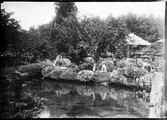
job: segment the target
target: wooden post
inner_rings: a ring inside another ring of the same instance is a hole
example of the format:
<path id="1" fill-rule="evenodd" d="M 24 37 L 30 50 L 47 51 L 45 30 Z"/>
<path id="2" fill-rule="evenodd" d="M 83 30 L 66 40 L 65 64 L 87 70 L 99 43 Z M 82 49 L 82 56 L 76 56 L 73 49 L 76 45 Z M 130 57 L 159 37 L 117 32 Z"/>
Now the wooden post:
<path id="1" fill-rule="evenodd" d="M 150 96 L 150 107 L 149 114 L 149 118 L 162 118 L 161 114 L 165 112 L 165 109 L 164 112 L 162 108 L 163 108 L 162 102 L 163 103 L 165 91 L 164 93 L 164 73 L 159 72 L 155 72 L 154 74 L 154 78 L 153 78 L 151 91 Z"/>

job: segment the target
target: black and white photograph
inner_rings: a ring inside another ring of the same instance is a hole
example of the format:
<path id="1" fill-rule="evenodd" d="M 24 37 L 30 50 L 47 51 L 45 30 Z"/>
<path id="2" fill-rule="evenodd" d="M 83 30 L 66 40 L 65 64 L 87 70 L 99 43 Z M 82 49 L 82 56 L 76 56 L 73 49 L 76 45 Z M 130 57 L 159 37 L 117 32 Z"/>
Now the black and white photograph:
<path id="1" fill-rule="evenodd" d="M 53 2 L 13 1 L 3 1 L 1 4 L 1 43 L 0 52 L 1 60 L 1 73 L 0 86 L 1 90 L 0 101 L 0 119 L 13 118 L 167 118 L 167 112 L 165 108 L 166 103 L 165 98 L 165 17 L 166 1 L 146 2 L 66 2 L 57 1 Z"/>

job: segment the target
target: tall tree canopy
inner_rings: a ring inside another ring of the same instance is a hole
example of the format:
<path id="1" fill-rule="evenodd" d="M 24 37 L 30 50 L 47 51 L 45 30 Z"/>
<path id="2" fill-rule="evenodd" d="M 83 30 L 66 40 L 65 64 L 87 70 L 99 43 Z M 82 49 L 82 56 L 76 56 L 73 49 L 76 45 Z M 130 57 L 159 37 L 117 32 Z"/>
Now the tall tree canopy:
<path id="1" fill-rule="evenodd" d="M 63 52 L 69 55 L 71 60 L 76 62 L 77 63 L 78 63 L 81 57 L 80 55 L 81 51 L 83 53 L 83 50 L 79 48 L 79 44 L 82 40 L 81 36 L 80 35 L 80 29 L 77 17 L 77 7 L 76 7 L 74 2 L 56 2 L 55 4 L 56 16 L 53 20 L 51 24 L 52 24 L 51 40 L 52 42 L 55 46 L 58 54 L 62 52 Z M 85 54 L 82 54 L 83 55 L 85 56 Z"/>
<path id="2" fill-rule="evenodd" d="M 20 52 L 21 50 L 20 40 L 19 37 L 21 29 L 21 28 L 18 21 L 13 18 L 11 18 L 11 15 L 15 13 L 9 13 L 7 12 L 3 9 L 1 9 L 1 28 L 0 26 L 1 30 L 1 34 L 3 38 L 0 40 L 4 40 L 3 43 L 5 43 L 5 47 L 4 45 L 2 46 L 1 47 L 1 51 L 5 52 L 4 51 L 16 52 Z"/>

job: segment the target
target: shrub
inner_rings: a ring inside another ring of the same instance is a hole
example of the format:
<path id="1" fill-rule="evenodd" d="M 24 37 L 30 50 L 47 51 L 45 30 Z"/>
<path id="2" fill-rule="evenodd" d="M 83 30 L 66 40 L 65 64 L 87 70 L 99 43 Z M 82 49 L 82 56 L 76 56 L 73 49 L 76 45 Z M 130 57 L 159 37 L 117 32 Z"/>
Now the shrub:
<path id="1" fill-rule="evenodd" d="M 118 66 L 120 68 L 122 68 L 126 66 L 126 64 L 125 60 L 121 59 L 123 60 L 118 61 L 117 67 Z"/>
<path id="2" fill-rule="evenodd" d="M 93 68 L 93 64 L 91 63 L 84 63 L 79 65 L 79 70 L 92 70 Z"/>
<path id="3" fill-rule="evenodd" d="M 123 75 L 128 78 L 132 78 L 135 79 L 140 77 L 143 76 L 148 73 L 145 69 L 134 67 L 128 67 L 123 70 Z"/>
<path id="4" fill-rule="evenodd" d="M 102 69 L 102 65 L 105 64 L 106 66 L 107 72 L 112 72 L 114 69 L 114 62 L 110 59 L 105 59 L 101 61 L 100 61 L 97 67 L 98 70 L 101 70 Z"/>
<path id="5" fill-rule="evenodd" d="M 89 70 L 84 70 L 80 71 L 77 75 L 77 79 L 79 79 L 81 81 L 88 81 L 92 80 L 94 74 L 93 71 Z"/>

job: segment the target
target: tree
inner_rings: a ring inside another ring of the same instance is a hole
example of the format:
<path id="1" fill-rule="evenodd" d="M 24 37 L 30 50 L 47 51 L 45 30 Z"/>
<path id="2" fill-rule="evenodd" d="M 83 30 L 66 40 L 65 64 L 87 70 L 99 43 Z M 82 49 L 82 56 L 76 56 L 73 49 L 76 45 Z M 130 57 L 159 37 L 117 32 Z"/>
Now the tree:
<path id="1" fill-rule="evenodd" d="M 126 26 L 125 22 L 122 20 L 117 20 L 117 19 L 110 16 L 105 20 L 101 20 L 101 19 L 97 17 L 87 18 L 85 17 L 82 21 L 83 29 L 85 30 L 89 37 L 88 41 L 86 42 L 89 46 L 89 52 L 94 58 L 97 63 L 99 57 L 102 57 L 102 53 L 103 54 L 107 52 L 110 52 L 116 55 L 120 57 L 120 53 L 122 57 L 121 58 L 125 56 L 126 54 L 126 44 L 125 37 L 127 33 Z M 117 54 L 118 52 L 118 55 Z"/>
<path id="2" fill-rule="evenodd" d="M 79 48 L 80 45 L 79 45 L 82 40 L 81 35 L 81 31 L 80 26 L 78 22 L 78 20 L 76 16 L 77 12 L 77 7 L 76 7 L 74 2 L 56 2 L 55 5 L 56 12 L 56 16 L 51 23 L 52 29 L 51 36 L 51 40 L 52 44 L 54 44 L 56 48 L 56 52 L 59 54 L 63 52 L 69 55 L 70 59 L 78 64 L 82 57 L 85 57 L 83 56 L 79 56 L 81 55 L 80 53 L 82 50 L 83 53 L 83 49 L 81 50 L 80 46 Z"/>
<path id="3" fill-rule="evenodd" d="M 163 18 L 156 18 L 152 15 L 148 16 L 142 15 L 138 16 L 129 12 L 126 16 L 122 16 L 119 18 L 122 18 L 126 20 L 127 30 L 128 28 L 129 32 L 134 33 L 142 38 L 147 41 L 148 41 L 152 43 L 160 39 L 163 39 L 164 37 L 164 23 L 162 19 Z"/>
<path id="4" fill-rule="evenodd" d="M 1 35 L 4 35 L 1 37 L 4 37 L 0 40 L 6 40 L 4 41 L 5 45 L 5 48 L 3 44 L 3 46 L 1 46 L 1 51 L 4 51 L 2 52 L 6 51 L 10 52 L 14 54 L 18 52 L 21 52 L 22 48 L 21 44 L 20 46 L 20 42 L 19 35 L 21 34 L 20 29 L 21 31 L 21 28 L 18 21 L 13 18 L 11 18 L 11 14 L 12 15 L 15 13 L 10 13 L 6 12 L 3 8 L 1 11 Z"/>

